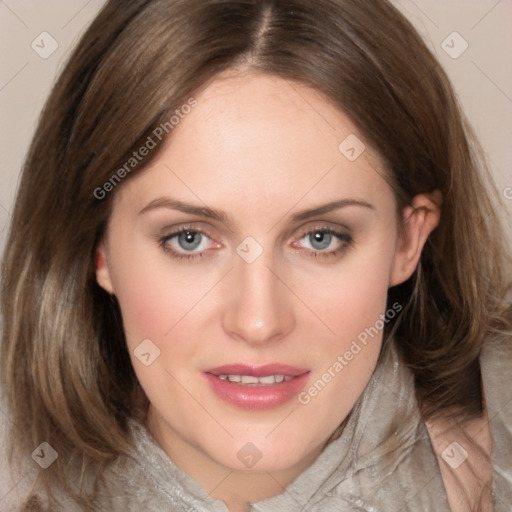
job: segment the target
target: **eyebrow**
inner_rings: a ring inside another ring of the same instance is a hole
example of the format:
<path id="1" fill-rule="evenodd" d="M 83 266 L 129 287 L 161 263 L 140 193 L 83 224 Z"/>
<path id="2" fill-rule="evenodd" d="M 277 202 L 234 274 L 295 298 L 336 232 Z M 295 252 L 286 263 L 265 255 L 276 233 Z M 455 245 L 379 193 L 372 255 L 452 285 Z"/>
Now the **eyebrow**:
<path id="1" fill-rule="evenodd" d="M 341 200 L 335 201 L 319 207 L 318 208 L 301 211 L 297 213 L 292 216 L 292 221 L 296 222 L 306 220 L 316 216 L 323 215 L 339 209 L 351 206 L 356 206 L 366 208 L 371 210 L 375 210 L 373 205 L 365 201 L 354 199 L 343 199 Z"/>
<path id="2" fill-rule="evenodd" d="M 139 212 L 140 215 L 156 209 L 163 208 L 175 210 L 201 217 L 213 219 L 229 225 L 230 218 L 225 212 L 205 206 L 198 206 L 173 199 L 165 197 L 161 197 L 152 201 Z M 292 216 L 292 222 L 297 222 L 306 220 L 316 216 L 323 215 L 342 208 L 354 206 L 375 210 L 373 205 L 365 201 L 354 199 L 343 199 L 320 206 L 316 208 L 300 211 Z"/>
<path id="3" fill-rule="evenodd" d="M 139 212 L 139 215 L 146 213 L 146 212 L 161 208 L 176 210 L 184 213 L 191 214 L 201 217 L 210 218 L 227 224 L 229 220 L 227 214 L 219 210 L 213 209 L 206 206 L 198 206 L 170 198 L 162 197 L 152 201 Z"/>

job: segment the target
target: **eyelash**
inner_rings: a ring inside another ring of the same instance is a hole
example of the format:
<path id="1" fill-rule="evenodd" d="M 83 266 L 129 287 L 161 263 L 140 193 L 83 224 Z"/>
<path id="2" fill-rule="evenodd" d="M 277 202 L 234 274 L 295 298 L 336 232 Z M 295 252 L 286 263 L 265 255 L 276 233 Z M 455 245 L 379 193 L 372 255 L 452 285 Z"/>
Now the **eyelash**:
<path id="1" fill-rule="evenodd" d="M 328 251 L 312 250 L 307 249 L 306 253 L 310 258 L 318 259 L 333 258 L 342 254 L 353 244 L 353 238 L 348 234 L 329 228 L 318 227 L 303 232 L 296 240 L 300 240 L 309 235 L 316 233 L 320 233 L 334 236 L 342 243 L 341 247 L 337 249 Z M 207 232 L 201 229 L 189 227 L 185 226 L 177 231 L 158 239 L 159 245 L 166 254 L 177 260 L 195 260 L 206 256 L 207 250 L 195 253 L 182 253 L 169 248 L 168 242 L 174 238 L 188 232 L 205 236 L 210 239 L 212 239 Z M 300 251 L 304 249 L 296 249 Z"/>

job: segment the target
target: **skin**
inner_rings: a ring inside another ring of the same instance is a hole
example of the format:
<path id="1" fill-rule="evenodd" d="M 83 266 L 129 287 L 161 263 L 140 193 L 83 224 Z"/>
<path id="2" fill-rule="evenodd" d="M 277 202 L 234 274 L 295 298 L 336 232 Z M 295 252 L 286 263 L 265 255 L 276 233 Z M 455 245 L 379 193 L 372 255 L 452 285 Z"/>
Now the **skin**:
<path id="1" fill-rule="evenodd" d="M 349 348 L 354 338 L 384 315 L 388 287 L 405 281 L 415 271 L 424 242 L 439 220 L 438 196 L 420 195 L 402 213 L 405 234 L 399 237 L 396 202 L 377 155 L 369 147 L 352 163 L 337 148 L 350 133 L 363 139 L 349 119 L 314 90 L 275 77 L 238 71 L 220 76 L 196 95 L 198 106 L 176 127 L 161 154 L 143 173 L 125 182 L 117 192 L 106 236 L 97 249 L 97 283 L 119 299 L 133 367 L 151 403 L 148 426 L 157 441 L 177 465 L 198 481 L 214 498 L 223 500 L 231 512 L 245 511 L 247 504 L 279 493 L 314 461 L 337 426 L 345 419 L 373 374 L 381 345 L 381 331 L 306 406 L 294 399 L 270 411 L 247 411 L 225 403 L 208 388 L 201 371 L 220 365 L 240 362 L 258 364 L 278 362 L 311 370 L 307 389 Z M 181 228 L 205 230 L 209 238 L 202 239 L 202 257 L 176 259 L 170 250 L 185 251 L 174 237 L 162 248 L 159 239 Z M 222 211 L 227 219 L 218 220 L 163 207 L 142 210 L 161 197 Z M 363 201 L 370 206 L 348 206 L 302 220 L 292 220 L 296 214 L 344 199 Z M 236 253 L 237 246 L 249 235 L 264 249 L 259 259 L 249 264 Z M 150 366 L 144 366 L 133 354 L 143 339 L 151 339 L 161 354 Z M 237 457 L 238 451 L 250 441 L 263 456 L 250 470 Z M 325 229 L 336 230 L 351 242 L 333 237 L 327 249 L 318 250 L 310 233 L 322 234 Z"/>
<path id="2" fill-rule="evenodd" d="M 464 422 L 446 418 L 427 421 L 427 426 L 447 493 L 448 500 L 451 512 L 464 512 L 470 510 L 478 510 L 482 512 L 492 512 L 493 508 L 492 483 L 493 471 L 491 459 L 492 445 L 487 409 L 481 417 Z M 454 468 L 442 457 L 446 449 L 451 454 L 450 448 L 455 440 L 466 452 L 469 456 L 461 465 Z M 475 504 L 479 505 L 475 509 Z"/>

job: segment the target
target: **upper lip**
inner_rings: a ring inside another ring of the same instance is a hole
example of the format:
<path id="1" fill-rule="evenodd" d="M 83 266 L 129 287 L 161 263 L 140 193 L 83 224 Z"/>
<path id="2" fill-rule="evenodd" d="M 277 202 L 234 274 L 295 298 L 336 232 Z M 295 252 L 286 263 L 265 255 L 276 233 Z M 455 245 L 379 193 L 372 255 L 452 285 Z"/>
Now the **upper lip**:
<path id="1" fill-rule="evenodd" d="M 218 376 L 221 375 L 241 375 L 259 377 L 263 377 L 273 375 L 279 375 L 295 377 L 308 373 L 310 370 L 277 363 L 274 363 L 262 365 L 253 365 L 237 363 L 238 364 L 233 364 L 225 365 L 209 369 L 204 372 Z"/>

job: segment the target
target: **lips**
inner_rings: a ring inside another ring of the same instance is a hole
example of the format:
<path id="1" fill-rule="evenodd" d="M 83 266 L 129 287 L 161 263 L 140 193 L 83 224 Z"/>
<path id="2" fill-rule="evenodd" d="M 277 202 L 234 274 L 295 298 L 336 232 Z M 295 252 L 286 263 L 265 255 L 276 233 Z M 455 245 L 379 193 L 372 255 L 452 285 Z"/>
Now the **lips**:
<path id="1" fill-rule="evenodd" d="M 261 366 L 242 364 L 231 364 L 208 369 L 203 373 L 210 387 L 217 396 L 225 402 L 239 408 L 255 410 L 262 410 L 274 408 L 284 404 L 297 395 L 304 387 L 309 377 L 310 370 L 281 364 L 269 364 Z"/>

